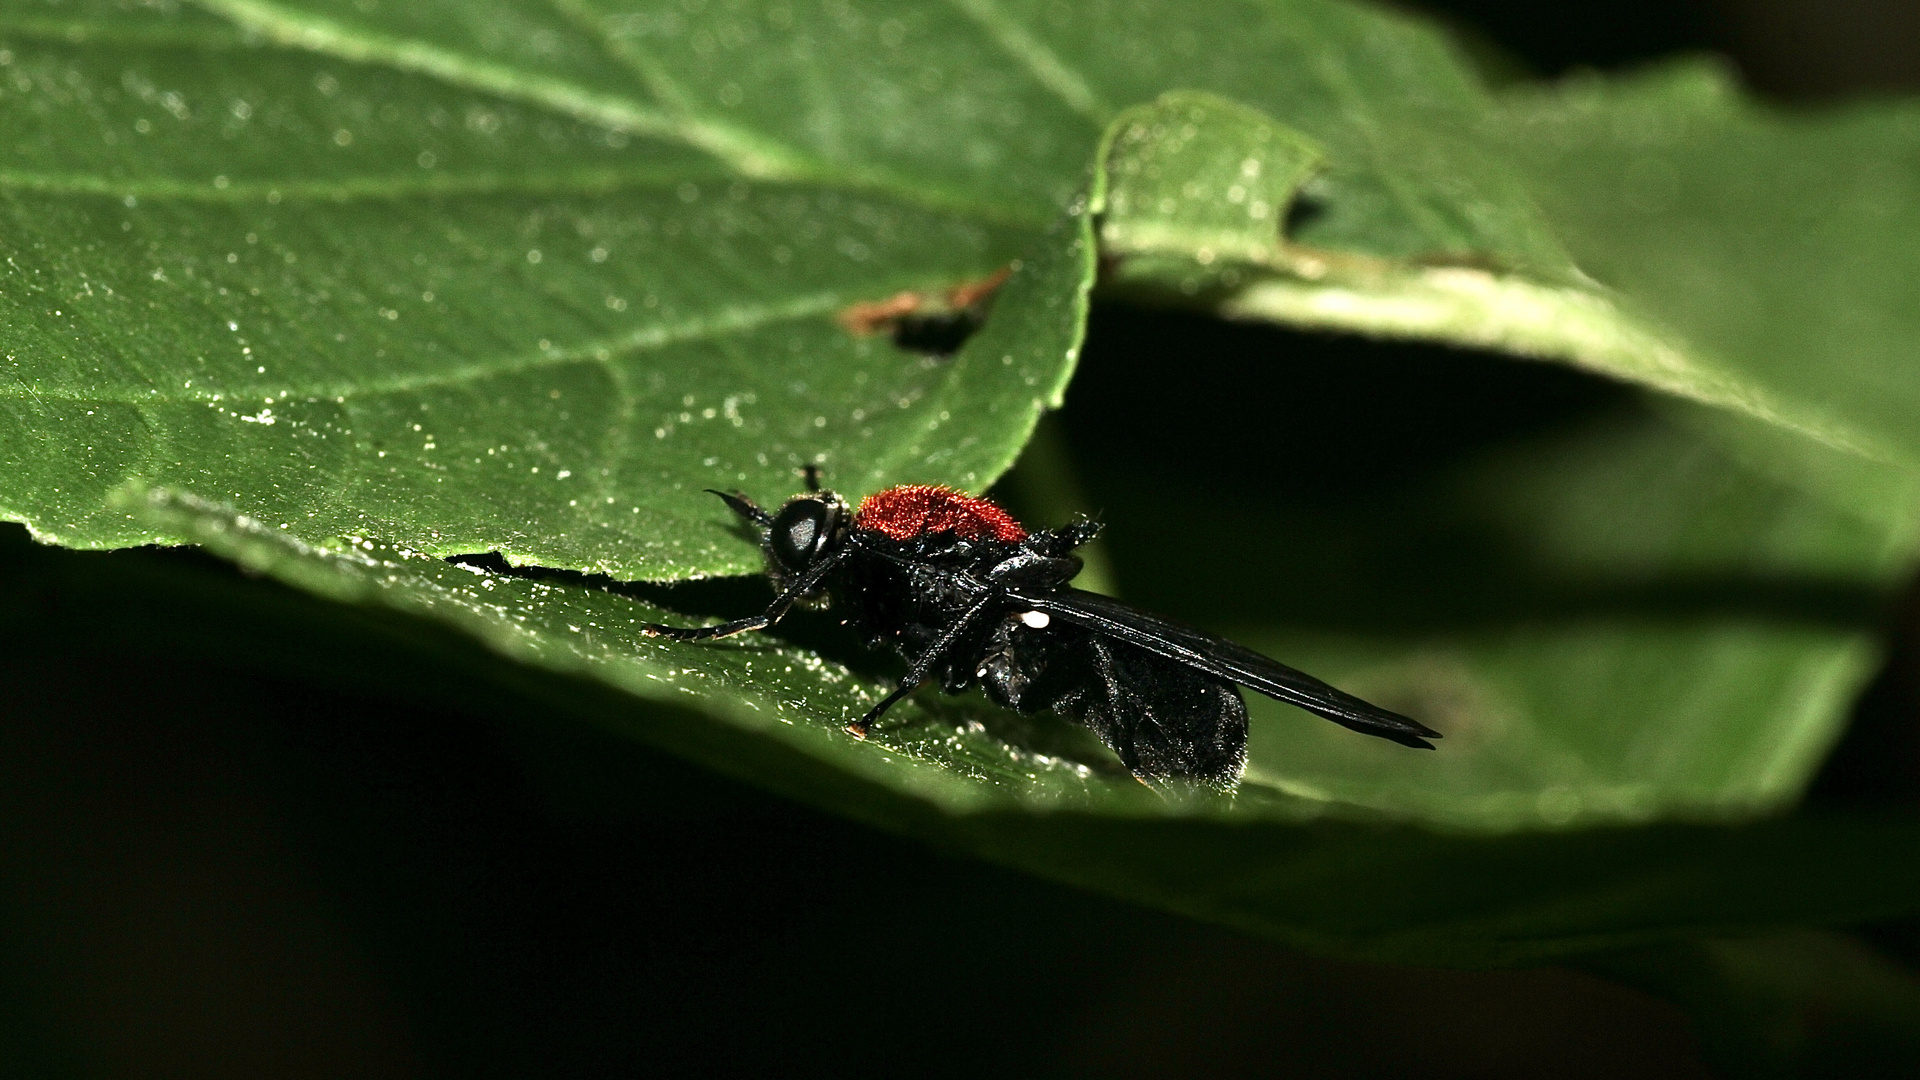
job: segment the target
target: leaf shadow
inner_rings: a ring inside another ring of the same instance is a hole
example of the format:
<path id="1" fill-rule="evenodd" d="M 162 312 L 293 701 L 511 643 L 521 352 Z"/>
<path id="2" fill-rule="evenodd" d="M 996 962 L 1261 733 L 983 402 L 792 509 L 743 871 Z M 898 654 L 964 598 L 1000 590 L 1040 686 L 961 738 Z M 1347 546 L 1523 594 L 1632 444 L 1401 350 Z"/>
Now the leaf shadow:
<path id="1" fill-rule="evenodd" d="M 1855 576 L 1782 570 L 1542 559 L 1508 523 L 1480 512 L 1454 479 L 1466 468 L 1584 427 L 1634 423 L 1651 414 L 1643 391 L 1564 367 L 1450 348 L 1316 335 L 1107 304 L 1096 308 L 1083 367 L 1061 419 L 1092 506 L 1114 524 L 1104 535 L 1128 600 L 1186 618 L 1223 624 L 1285 624 L 1357 632 L 1416 632 L 1621 617 L 1666 621 L 1747 619 L 1871 630 L 1886 623 L 1889 598 L 1883 585 Z"/>

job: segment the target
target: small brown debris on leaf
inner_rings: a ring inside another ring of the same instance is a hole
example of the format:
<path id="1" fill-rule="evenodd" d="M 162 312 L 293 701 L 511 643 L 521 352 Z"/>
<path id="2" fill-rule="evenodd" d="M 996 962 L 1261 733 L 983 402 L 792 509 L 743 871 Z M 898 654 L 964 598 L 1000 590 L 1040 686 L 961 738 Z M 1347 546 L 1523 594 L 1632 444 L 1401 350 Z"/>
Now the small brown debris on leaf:
<path id="1" fill-rule="evenodd" d="M 989 299 L 1012 274 L 1014 267 L 1009 265 L 984 278 L 960 284 L 949 291 L 947 295 L 948 303 L 955 309 L 975 307 Z"/>
<path id="2" fill-rule="evenodd" d="M 848 333 L 859 336 L 896 332 L 908 318 L 946 319 L 967 314 L 983 319 L 985 305 L 997 290 L 1012 274 L 1014 267 L 1006 266 L 985 277 L 956 285 L 942 293 L 903 291 L 883 300 L 859 302 L 842 309 L 836 319 Z"/>
<path id="3" fill-rule="evenodd" d="M 869 336 L 887 330 L 902 317 L 914 313 L 924 302 L 921 294 L 910 291 L 903 291 L 885 300 L 852 304 L 840 311 L 836 317 L 841 326 L 854 336 Z"/>

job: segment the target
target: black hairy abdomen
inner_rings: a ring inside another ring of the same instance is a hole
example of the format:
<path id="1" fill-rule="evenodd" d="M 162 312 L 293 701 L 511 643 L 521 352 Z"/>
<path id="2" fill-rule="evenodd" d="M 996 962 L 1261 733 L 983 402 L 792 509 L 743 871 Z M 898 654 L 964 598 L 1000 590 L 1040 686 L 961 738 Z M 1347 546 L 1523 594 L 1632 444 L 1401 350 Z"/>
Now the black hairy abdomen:
<path id="1" fill-rule="evenodd" d="M 1053 711 L 1090 727 L 1136 776 L 1157 777 L 1186 776 L 1221 784 L 1233 784 L 1243 771 L 1248 720 L 1244 701 L 1235 685 L 1133 646 L 1057 622 L 1038 630 L 1011 620 L 1000 625 L 983 650 L 974 671 L 992 700 L 1021 712 Z"/>
<path id="2" fill-rule="evenodd" d="M 944 691 L 959 694 L 978 682 L 994 702 L 1024 713 L 1051 711 L 1091 728 L 1134 774 L 1151 778 L 1188 777 L 1229 786 L 1238 779 L 1244 763 L 1247 722 L 1245 705 L 1236 685 L 1134 646 L 1059 620 L 1040 628 L 1026 626 L 1012 601 L 1001 601 L 999 610 L 984 612 L 980 626 L 943 657 L 936 674 Z M 872 645 L 890 645 L 914 663 L 983 596 L 981 582 L 989 569 L 1022 549 L 1009 542 L 961 540 L 948 535 L 895 541 L 869 536 L 867 548 L 852 555 L 832 585 L 836 603 Z"/>

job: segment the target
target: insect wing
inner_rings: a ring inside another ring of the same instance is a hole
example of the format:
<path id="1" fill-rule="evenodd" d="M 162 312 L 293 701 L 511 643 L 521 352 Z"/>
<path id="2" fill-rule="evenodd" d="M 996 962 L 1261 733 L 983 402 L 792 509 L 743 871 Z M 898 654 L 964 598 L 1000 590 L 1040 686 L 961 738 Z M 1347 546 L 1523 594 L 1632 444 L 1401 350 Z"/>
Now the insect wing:
<path id="1" fill-rule="evenodd" d="M 1204 672 L 1248 687 L 1362 733 L 1378 736 L 1407 746 L 1432 749 L 1427 740 L 1441 734 L 1417 722 L 1346 693 L 1318 679 L 1234 643 L 1139 610 L 1107 597 L 1070 588 L 1035 595 L 1011 594 L 1017 602 L 1039 612 L 1128 643 Z"/>
<path id="2" fill-rule="evenodd" d="M 1245 765 L 1248 713 L 1237 689 L 1229 682 L 1119 640 L 1088 634 L 1083 643 L 1097 682 L 1074 695 L 1067 707 L 1111 746 L 1135 775 L 1158 778 L 1186 777 L 1229 787 L 1239 780 Z"/>

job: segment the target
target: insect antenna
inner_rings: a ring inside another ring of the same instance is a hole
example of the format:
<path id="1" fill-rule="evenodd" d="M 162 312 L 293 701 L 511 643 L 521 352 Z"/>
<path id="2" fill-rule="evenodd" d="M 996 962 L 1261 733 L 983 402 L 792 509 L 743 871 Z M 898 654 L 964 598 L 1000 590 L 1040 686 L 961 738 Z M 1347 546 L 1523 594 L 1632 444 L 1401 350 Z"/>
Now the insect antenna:
<path id="1" fill-rule="evenodd" d="M 719 497 L 739 516 L 763 526 L 770 526 L 773 518 L 763 509 L 742 494 L 732 494 L 714 489 L 704 490 Z"/>

